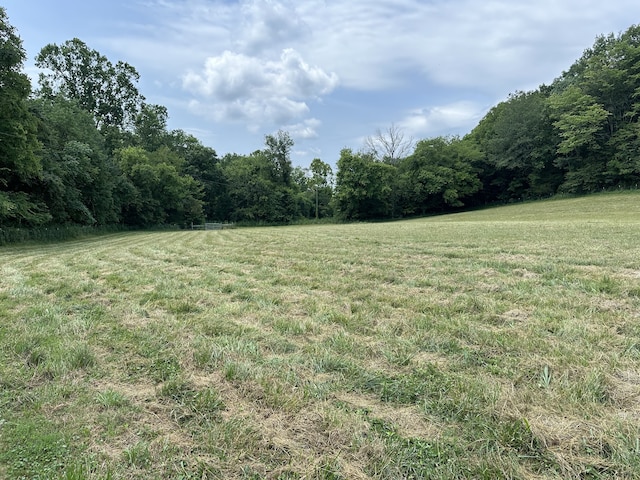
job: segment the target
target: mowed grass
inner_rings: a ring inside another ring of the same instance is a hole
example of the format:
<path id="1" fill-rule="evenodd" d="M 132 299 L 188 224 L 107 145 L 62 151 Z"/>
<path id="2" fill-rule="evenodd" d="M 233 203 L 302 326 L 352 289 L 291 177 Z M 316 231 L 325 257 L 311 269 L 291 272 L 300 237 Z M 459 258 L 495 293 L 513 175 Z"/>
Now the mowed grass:
<path id="1" fill-rule="evenodd" d="M 0 251 L 0 478 L 117 479 L 244 479 L 577 478 L 639 478 L 640 467 L 640 193 L 624 193 L 535 203 L 432 218 L 390 223 L 121 234 L 53 245 L 12 247 Z"/>

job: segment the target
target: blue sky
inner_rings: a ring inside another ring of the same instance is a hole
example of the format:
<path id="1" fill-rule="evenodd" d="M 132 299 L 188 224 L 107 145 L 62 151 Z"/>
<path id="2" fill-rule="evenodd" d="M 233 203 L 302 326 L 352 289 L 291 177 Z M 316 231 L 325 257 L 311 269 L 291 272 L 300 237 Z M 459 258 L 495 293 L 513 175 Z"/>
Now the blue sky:
<path id="1" fill-rule="evenodd" d="M 517 90 L 530 90 L 549 83 L 581 56 L 599 34 L 619 33 L 640 20 L 640 2 L 629 0 L 339 0 L 3 0 L 11 24 L 17 29 L 29 57 L 25 69 L 34 79 L 38 76 L 32 60 L 46 43 L 61 43 L 76 37 L 115 62 L 122 59 L 135 67 L 141 75 L 140 90 L 149 102 L 166 106 L 170 112 L 169 129 L 185 129 L 222 155 L 232 152 L 246 154 L 264 146 L 264 135 L 283 129 L 290 132 L 295 141 L 292 162 L 305 168 L 315 156 L 335 166 L 341 148 L 361 149 L 366 137 L 393 124 L 415 140 L 443 135 L 463 135 L 469 132 L 491 107 Z"/>

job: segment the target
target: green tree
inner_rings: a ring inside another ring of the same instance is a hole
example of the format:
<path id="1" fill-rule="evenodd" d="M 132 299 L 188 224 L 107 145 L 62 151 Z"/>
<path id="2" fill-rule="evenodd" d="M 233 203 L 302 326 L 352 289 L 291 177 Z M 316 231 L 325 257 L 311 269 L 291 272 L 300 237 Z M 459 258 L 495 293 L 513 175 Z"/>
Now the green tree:
<path id="1" fill-rule="evenodd" d="M 226 155 L 222 160 L 222 167 L 227 183 L 227 193 L 229 201 L 229 220 L 237 222 L 283 222 L 287 220 L 287 214 L 282 208 L 281 198 L 282 187 L 274 181 L 274 166 L 270 158 L 260 150 L 246 156 L 235 154 Z"/>
<path id="2" fill-rule="evenodd" d="M 636 183 L 640 177 L 637 161 L 640 151 L 638 137 L 640 114 L 640 26 L 632 26 L 624 33 L 617 35 L 611 34 L 598 37 L 591 48 L 586 49 L 583 55 L 555 81 L 549 103 L 555 127 L 559 135 L 557 164 L 565 171 L 565 180 L 561 189 L 570 192 L 587 192 L 617 185 L 628 185 Z"/>
<path id="3" fill-rule="evenodd" d="M 163 106 L 143 103 L 134 121 L 135 133 L 137 144 L 148 151 L 154 151 L 168 144 L 168 134 L 167 130 L 168 112 L 167 108 Z"/>
<path id="4" fill-rule="evenodd" d="M 563 173 L 554 163 L 556 156 L 556 138 L 549 115 L 547 105 L 548 95 L 542 92 L 547 88 L 542 88 L 531 92 L 519 92 L 510 96 L 508 100 L 493 107 L 472 132 L 470 136 L 478 145 L 484 154 L 484 158 L 477 162 L 484 190 L 483 194 L 502 201 L 551 195 L 555 193 L 558 187 L 562 183 Z"/>
<path id="5" fill-rule="evenodd" d="M 229 205 L 227 191 L 227 182 L 220 164 L 220 160 L 215 150 L 202 144 L 197 138 L 181 130 L 173 130 L 168 133 L 167 142 L 170 149 L 185 159 L 183 173 L 192 177 L 202 185 L 203 192 L 204 212 L 206 218 L 220 220 L 229 219 Z"/>
<path id="6" fill-rule="evenodd" d="M 48 206 L 54 223 L 98 224 L 103 225 L 118 222 L 120 207 L 114 194 L 115 187 L 119 173 L 111 158 L 105 150 L 105 141 L 95 127 L 91 115 L 83 110 L 73 101 L 60 97 L 31 100 L 31 108 L 38 120 L 38 137 L 42 145 L 42 155 L 43 174 L 37 189 L 38 193 Z"/>
<path id="7" fill-rule="evenodd" d="M 594 97 L 583 92 L 579 86 L 570 86 L 565 90 L 550 97 L 549 102 L 554 127 L 559 131 L 560 141 L 556 150 L 559 156 L 555 164 L 565 171 L 565 181 L 562 186 L 563 190 L 570 192 L 587 192 L 597 190 L 604 185 L 605 162 L 599 152 L 608 137 L 607 128 L 607 120 L 610 114 Z"/>
<path id="8" fill-rule="evenodd" d="M 47 72 L 39 75 L 40 95 L 47 97 L 60 95 L 78 102 L 79 106 L 92 114 L 97 128 L 101 130 L 117 129 L 126 130 L 132 127 L 144 100 L 137 87 L 139 75 L 134 67 L 125 62 L 118 61 L 115 65 L 97 51 L 89 48 L 82 40 L 75 38 L 59 46 L 55 44 L 47 44 L 36 57 L 36 65 Z"/>
<path id="9" fill-rule="evenodd" d="M 291 150 L 295 143 L 287 132 L 280 130 L 274 135 L 265 135 L 265 143 L 266 147 L 265 152 L 268 157 L 273 164 L 275 173 L 277 178 L 284 186 L 291 186 L 291 176 L 293 168 L 290 157 Z"/>
<path id="10" fill-rule="evenodd" d="M 343 149 L 337 163 L 338 171 L 336 177 L 336 185 L 333 200 L 333 206 L 338 216 L 347 219 L 377 219 L 390 217 L 393 212 L 393 202 L 394 180 L 397 169 L 392 165 L 376 161 L 370 153 L 355 153 L 350 149 Z"/>
<path id="11" fill-rule="evenodd" d="M 330 165 L 315 157 L 310 164 L 311 178 L 311 185 L 313 189 L 315 206 L 315 218 L 320 219 L 321 205 L 323 216 L 328 216 L 332 190 L 330 183 L 330 178 L 333 172 Z"/>
<path id="12" fill-rule="evenodd" d="M 150 226 L 168 223 L 186 225 L 203 220 L 201 185 L 190 176 L 179 174 L 185 160 L 165 147 L 153 152 L 148 152 L 139 147 L 128 147 L 117 151 L 118 162 L 127 179 L 127 183 L 120 188 L 127 201 L 123 206 L 123 218 L 126 224 L 142 226 Z"/>
<path id="13" fill-rule="evenodd" d="M 457 137 L 438 137 L 432 139 L 422 140 L 417 143 L 415 151 L 400 164 L 400 171 L 405 179 L 405 189 L 403 203 L 405 213 L 426 213 L 447 210 L 464 206 L 464 199 L 470 197 L 480 189 L 481 185 L 473 166 L 474 162 L 480 158 L 481 154 L 474 143 L 468 139 L 461 139 Z"/>
<path id="14" fill-rule="evenodd" d="M 578 86 L 571 86 L 562 92 L 551 97 L 549 102 L 554 120 L 553 125 L 558 129 L 561 140 L 557 148 L 558 153 L 564 155 L 576 154 L 585 150 L 595 150 L 601 147 L 604 128 L 610 115 L 602 105 L 598 104 L 595 98 L 585 93 Z"/>
<path id="15" fill-rule="evenodd" d="M 5 9 L 0 6 L 0 224 L 38 224 L 49 220 L 49 216 L 44 205 L 34 200 L 32 194 L 33 184 L 42 176 L 42 166 L 38 155 L 39 147 L 36 136 L 36 120 L 28 110 L 27 99 L 31 90 L 30 80 L 22 71 L 25 54 L 21 40 L 9 22 Z"/>

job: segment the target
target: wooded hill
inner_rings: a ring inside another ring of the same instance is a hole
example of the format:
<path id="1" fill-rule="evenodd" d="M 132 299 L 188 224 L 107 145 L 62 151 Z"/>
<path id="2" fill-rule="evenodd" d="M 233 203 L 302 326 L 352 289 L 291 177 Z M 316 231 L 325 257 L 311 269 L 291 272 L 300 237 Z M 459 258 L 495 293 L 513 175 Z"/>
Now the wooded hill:
<path id="1" fill-rule="evenodd" d="M 26 55 L 19 35 L 10 24 L 5 9 L 0 9 L 0 229 L 64 226 L 105 226 L 148 227 L 168 224 L 186 226 L 206 219 L 219 221 L 285 223 L 306 218 L 375 219 L 406 217 L 507 202 L 547 197 L 558 193 L 581 194 L 615 188 L 636 188 L 640 178 L 640 27 L 633 26 L 623 33 L 598 37 L 593 46 L 551 84 L 530 92 L 517 92 L 490 110 L 468 136 L 422 139 L 398 155 L 402 135 L 395 128 L 380 134 L 381 141 L 357 152 L 346 148 L 341 153 L 334 178 L 330 164 L 316 158 L 308 169 L 292 166 L 290 155 L 293 142 L 287 131 L 265 136 L 265 147 L 249 154 L 228 154 L 220 157 L 188 132 L 167 129 L 168 110 L 164 106 L 147 103 L 137 86 L 139 75 L 134 67 L 121 61 L 114 63 L 78 39 L 44 46 L 35 60 L 42 69 L 36 89 L 22 71 Z"/>

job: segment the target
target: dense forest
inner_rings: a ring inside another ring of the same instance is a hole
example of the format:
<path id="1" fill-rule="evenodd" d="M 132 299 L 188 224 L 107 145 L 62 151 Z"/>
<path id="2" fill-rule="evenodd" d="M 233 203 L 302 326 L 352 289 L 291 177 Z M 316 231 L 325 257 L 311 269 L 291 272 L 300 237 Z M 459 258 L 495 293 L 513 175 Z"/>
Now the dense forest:
<path id="1" fill-rule="evenodd" d="M 165 106 L 147 103 L 138 88 L 139 74 L 133 66 L 120 61 L 114 63 L 78 39 L 44 46 L 35 59 L 42 71 L 36 89 L 23 71 L 25 55 L 21 39 L 0 6 L 0 232 L 71 226 L 141 228 L 169 225 L 185 227 L 205 220 L 281 224 L 308 219 L 365 220 L 407 217 L 551 196 L 559 193 L 580 194 L 615 188 L 637 188 L 640 178 L 640 26 L 631 26 L 625 33 L 598 37 L 593 46 L 551 84 L 529 92 L 517 92 L 495 107 L 465 137 L 438 137 L 409 142 L 395 126 L 370 138 L 363 150 L 342 149 L 339 159 L 329 159 L 338 167 L 335 176 L 328 162 L 315 158 L 308 168 L 293 167 L 290 156 L 294 142 L 285 130 L 264 137 L 264 148 L 248 154 L 227 154 L 222 157 L 187 132 L 167 129 L 168 112 Z"/>

